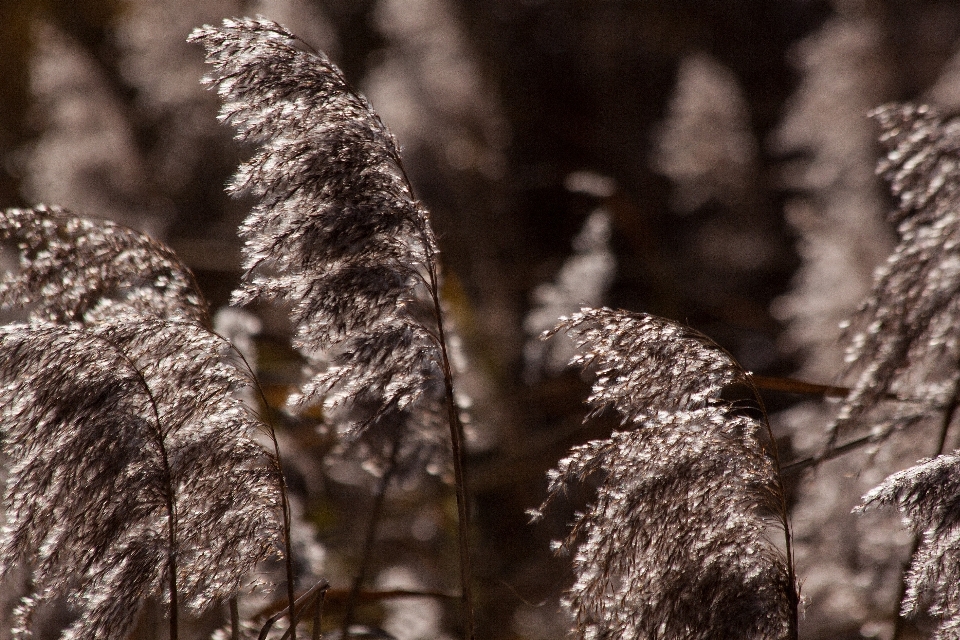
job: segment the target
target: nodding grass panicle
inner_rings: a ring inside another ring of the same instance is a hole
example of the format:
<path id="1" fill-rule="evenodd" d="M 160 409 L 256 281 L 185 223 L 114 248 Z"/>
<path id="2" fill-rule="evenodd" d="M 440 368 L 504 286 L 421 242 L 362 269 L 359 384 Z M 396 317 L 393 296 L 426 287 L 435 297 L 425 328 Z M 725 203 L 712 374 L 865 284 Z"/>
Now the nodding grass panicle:
<path id="1" fill-rule="evenodd" d="M 41 604 L 65 597 L 78 615 L 67 631 L 74 638 L 123 637 L 134 626 L 146 598 L 166 600 L 171 638 L 177 637 L 180 607 L 199 613 L 240 593 L 256 564 L 279 552 L 284 533 L 277 460 L 254 441 L 255 433 L 266 428 L 235 393 L 251 381 L 232 356 L 230 345 L 209 330 L 207 306 L 190 273 L 169 249 L 137 232 L 106 221 L 82 218 L 53 207 L 7 210 L 0 218 L 0 231 L 19 245 L 21 270 L 2 285 L 5 306 L 26 306 L 31 322 L 0 327 L 0 417 L 8 474 L 4 491 L 5 525 L 0 545 L 0 567 L 7 574 L 17 565 L 29 569 L 33 591 L 16 610 L 16 633 L 29 636 L 33 614 Z"/>
<path id="2" fill-rule="evenodd" d="M 191 272 L 169 248 L 144 234 L 108 220 L 80 216 L 60 207 L 40 205 L 27 209 L 7 209 L 0 217 L 0 239 L 15 244 L 19 255 L 20 269 L 0 282 L 0 303 L 8 307 L 26 308 L 33 318 L 60 323 L 85 321 L 98 314 L 98 306 L 108 302 L 141 313 L 164 317 L 178 315 L 205 325 L 210 325 L 208 305 L 200 291 Z"/>
<path id="3" fill-rule="evenodd" d="M 873 424 L 876 441 L 946 408 L 955 407 L 960 399 L 960 268 L 960 167 L 956 158 L 960 144 L 960 119 L 944 117 L 931 107 L 893 103 L 875 110 L 871 115 L 881 128 L 880 143 L 885 152 L 878 165 L 878 171 L 887 181 L 899 205 L 888 217 L 896 224 L 899 241 L 891 256 L 876 271 L 873 288 L 848 326 L 849 345 L 846 356 L 852 388 L 830 429 L 827 450 L 833 447 L 842 431 L 869 422 Z M 899 396 L 903 401 L 889 402 L 890 395 Z"/>
<path id="4" fill-rule="evenodd" d="M 234 300 L 237 304 L 265 301 L 287 304 L 296 332 L 296 344 L 309 359 L 323 353 L 318 370 L 292 401 L 301 405 L 322 399 L 328 414 L 350 420 L 354 437 L 369 439 L 371 453 L 394 459 L 398 446 L 417 460 L 449 431 L 457 493 L 462 587 L 466 633 L 472 639 L 467 493 L 462 461 L 464 433 L 453 389 L 453 374 L 440 298 L 439 250 L 424 207 L 415 197 L 401 161 L 399 146 L 367 100 L 355 91 L 325 54 L 314 50 L 280 25 L 263 19 L 239 19 L 197 29 L 190 38 L 203 45 L 213 69 L 208 81 L 222 99 L 220 119 L 236 128 L 238 139 L 256 146 L 255 155 L 241 166 L 228 189 L 235 195 L 253 195 L 255 204 L 240 229 L 246 273 Z"/>
<path id="5" fill-rule="evenodd" d="M 577 516 L 565 544 L 576 549 L 573 562 L 576 579 L 565 602 L 575 616 L 577 636 L 586 640 L 605 638 L 796 638 L 798 601 L 784 495 L 776 457 L 766 446 L 773 446 L 765 416 L 758 420 L 720 397 L 721 390 L 736 383 L 749 385 L 749 375 L 723 350 L 699 332 L 656 316 L 605 309 L 586 309 L 562 321 L 552 333 L 567 332 L 580 350 L 573 362 L 596 372 L 588 404 L 595 415 L 612 408 L 622 417 L 622 426 L 609 437 L 574 447 L 549 475 L 549 496 L 543 508 L 561 496 L 572 483 L 595 482 L 596 496 L 585 512 Z M 778 549 L 767 537 L 770 526 L 783 528 L 787 550 Z"/>
<path id="6" fill-rule="evenodd" d="M 958 548 L 956 507 L 960 499 L 957 452 L 946 453 L 950 430 L 960 409 L 960 192 L 960 121 L 926 105 L 892 104 L 875 109 L 871 115 L 881 128 L 880 142 L 884 152 L 877 169 L 886 180 L 899 205 L 888 216 L 896 226 L 899 242 L 887 261 L 876 270 L 873 288 L 848 327 L 847 374 L 853 381 L 851 393 L 844 399 L 837 417 L 829 429 L 826 453 L 835 445 L 840 433 L 855 426 L 871 426 L 870 439 L 877 442 L 916 423 L 938 423 L 932 456 L 892 475 L 864 496 L 858 511 L 895 504 L 915 536 L 909 566 L 903 580 L 901 614 L 908 617 L 924 610 L 940 620 L 934 638 L 956 638 L 960 628 L 957 555 Z M 894 637 L 902 637 L 898 621 Z"/>
<path id="7" fill-rule="evenodd" d="M 905 580 L 905 589 L 901 612 L 903 616 L 912 616 L 924 610 L 940 619 L 935 640 L 955 638 L 960 630 L 960 566 L 957 559 L 960 548 L 960 510 L 956 509 L 960 501 L 960 455 L 955 452 L 919 461 L 916 465 L 892 475 L 864 496 L 862 504 L 857 510 L 893 505 L 899 509 L 908 525 L 919 537 L 919 543 L 913 555 Z"/>

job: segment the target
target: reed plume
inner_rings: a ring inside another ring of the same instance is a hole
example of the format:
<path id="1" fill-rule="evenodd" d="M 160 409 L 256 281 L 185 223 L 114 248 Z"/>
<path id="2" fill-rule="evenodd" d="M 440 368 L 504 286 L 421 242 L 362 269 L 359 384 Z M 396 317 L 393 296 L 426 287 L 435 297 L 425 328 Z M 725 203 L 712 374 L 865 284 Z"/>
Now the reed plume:
<path id="1" fill-rule="evenodd" d="M 956 330 L 960 307 L 960 173 L 957 154 L 960 149 L 960 119 L 943 117 L 932 107 L 894 104 L 879 108 L 871 114 L 881 128 L 880 142 L 886 153 L 877 167 L 899 202 L 889 217 L 897 226 L 899 242 L 888 260 L 876 271 L 873 289 L 849 325 L 850 346 L 846 356 L 852 391 L 845 400 L 829 434 L 828 449 L 834 446 L 840 433 L 851 426 L 869 421 L 874 424 L 874 437 L 880 439 L 929 415 L 932 409 L 945 410 L 944 426 L 948 426 L 960 400 L 960 336 Z M 900 396 L 900 401 L 888 402 L 890 396 Z"/>
<path id="2" fill-rule="evenodd" d="M 169 249 L 133 230 L 108 222 L 81 218 L 56 207 L 8 210 L 0 219 L 0 232 L 19 247 L 21 270 L 2 284 L 4 306 L 30 305 L 31 322 L 0 327 L 0 418 L 9 468 L 4 493 L 6 520 L 0 547 L 0 567 L 6 573 L 19 564 L 30 569 L 33 592 L 24 599 L 16 614 L 16 633 L 29 636 L 33 614 L 45 602 L 66 597 L 78 616 L 65 633 L 69 638 L 123 637 L 134 624 L 146 598 L 167 600 L 171 638 L 177 638 L 180 606 L 198 613 L 237 594 L 256 564 L 277 552 L 282 533 L 278 460 L 265 452 L 252 437 L 264 426 L 238 398 L 235 390 L 252 382 L 237 366 L 228 343 L 207 328 L 207 306 L 190 273 Z"/>
<path id="3" fill-rule="evenodd" d="M 415 454 L 442 440 L 444 424 L 450 430 L 460 526 L 461 570 L 467 637 L 472 637 L 467 530 L 468 511 L 462 460 L 463 429 L 454 399 L 452 373 L 440 301 L 438 248 L 424 207 L 417 201 L 403 168 L 397 143 L 366 99 L 354 91 L 334 63 L 278 24 L 261 19 L 239 19 L 195 30 L 191 38 L 205 47 L 213 72 L 208 80 L 223 100 L 220 119 L 236 128 L 239 140 L 255 145 L 257 153 L 240 167 L 229 188 L 233 194 L 254 196 L 255 204 L 241 228 L 246 275 L 234 301 L 239 304 L 263 301 L 287 304 L 296 330 L 296 346 L 317 364 L 317 370 L 293 402 L 303 404 L 322 400 L 329 414 L 348 415 L 355 438 L 366 438 L 372 453 L 385 461 L 398 447 Z"/>
<path id="4" fill-rule="evenodd" d="M 901 615 L 912 616 L 924 609 L 941 620 L 934 636 L 935 640 L 945 640 L 960 637 L 960 525 L 960 454 L 955 452 L 919 461 L 916 465 L 892 475 L 865 496 L 859 510 L 881 506 L 895 505 L 901 512 L 907 525 L 920 537 L 920 542 L 911 559 L 910 567 L 905 579 L 905 596 L 901 604 Z"/>
<path id="5" fill-rule="evenodd" d="M 577 547 L 574 559 L 575 582 L 566 601 L 575 616 L 577 636 L 586 640 L 609 638 L 795 638 L 798 598 L 792 564 L 785 502 L 775 460 L 763 445 L 767 425 L 719 396 L 726 387 L 738 383 L 750 386 L 749 375 L 723 350 L 698 332 L 655 316 L 602 309 L 585 309 L 560 323 L 554 331 L 570 333 L 580 350 L 573 362 L 597 371 L 589 404 L 592 416 L 613 408 L 621 417 L 623 426 L 608 438 L 575 447 L 550 475 L 548 504 L 560 497 L 572 483 L 595 482 L 596 498 L 584 513 L 578 515 L 565 545 Z M 786 532 L 786 554 L 766 538 L 770 523 Z"/>
<path id="6" fill-rule="evenodd" d="M 935 638 L 956 638 L 960 632 L 958 577 L 957 507 L 957 452 L 945 454 L 948 436 L 960 405 L 960 335 L 956 330 L 960 309 L 960 122 L 924 105 L 894 104 L 876 109 L 872 115 L 881 127 L 881 143 L 886 153 L 877 166 L 899 203 L 889 217 L 897 226 L 899 243 L 884 265 L 877 270 L 873 289 L 851 323 L 852 340 L 846 356 L 854 384 L 829 432 L 828 449 L 834 445 L 841 431 L 854 424 L 873 423 L 871 439 L 878 440 L 918 422 L 935 418 L 939 423 L 933 456 L 890 476 L 864 497 L 860 509 L 895 504 L 916 536 L 902 588 L 901 613 L 906 617 L 925 609 L 941 620 Z M 900 637 L 902 620 L 898 620 L 895 636 Z"/>
<path id="7" fill-rule="evenodd" d="M 139 313 L 165 317 L 178 315 L 204 325 L 210 324 L 208 307 L 190 271 L 169 248 L 146 235 L 108 220 L 86 218 L 59 207 L 41 205 L 27 209 L 7 209 L 0 217 L 0 239 L 14 244 L 19 252 L 20 270 L 0 281 L 0 304 L 30 309 L 31 317 L 57 323 L 81 322 L 97 312 L 98 306 L 109 301 Z"/>

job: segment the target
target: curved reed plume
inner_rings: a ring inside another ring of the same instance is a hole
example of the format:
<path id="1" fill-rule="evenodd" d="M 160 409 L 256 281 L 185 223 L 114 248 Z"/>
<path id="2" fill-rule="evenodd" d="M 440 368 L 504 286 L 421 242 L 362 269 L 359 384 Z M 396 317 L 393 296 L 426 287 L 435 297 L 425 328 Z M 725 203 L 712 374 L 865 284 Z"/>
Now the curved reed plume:
<path id="1" fill-rule="evenodd" d="M 851 339 L 846 358 L 852 388 L 829 432 L 828 449 L 835 445 L 838 435 L 848 427 L 871 420 L 877 440 L 924 418 L 935 407 L 955 408 L 960 402 L 960 334 L 957 330 L 960 313 L 960 128 L 960 119 L 947 119 L 928 106 L 892 105 L 877 109 L 872 115 L 882 129 L 880 141 L 886 152 L 878 167 L 900 204 L 889 216 L 898 226 L 899 243 L 884 265 L 876 273 L 873 289 L 848 328 Z M 910 400 L 891 403 L 887 397 L 901 393 Z"/>
<path id="2" fill-rule="evenodd" d="M 209 330 L 208 308 L 189 271 L 168 248 L 140 233 L 107 221 L 83 218 L 56 207 L 39 206 L 32 209 L 11 209 L 0 214 L 0 236 L 17 244 L 21 269 L 0 284 L 3 305 L 28 309 L 31 322 L 0 327 L 0 426 L 4 434 L 3 451 L 10 464 L 4 495 L 6 522 L 0 553 L 0 565 L 5 573 L 18 564 L 30 569 L 34 592 L 18 607 L 18 633 L 29 634 L 32 615 L 43 602 L 66 597 L 79 615 L 67 632 L 73 637 L 123 637 L 135 622 L 146 597 L 167 599 L 171 638 L 177 638 L 180 604 L 198 612 L 236 595 L 255 564 L 275 553 L 285 530 L 279 517 L 284 491 L 276 457 L 268 455 L 252 438 L 264 426 L 238 398 L 236 390 L 252 381 L 236 366 L 229 344 Z"/>
<path id="3" fill-rule="evenodd" d="M 309 357 L 322 353 L 330 361 L 302 387 L 301 403 L 323 399 L 328 410 L 349 414 L 355 436 L 380 442 L 372 452 L 384 454 L 398 442 L 413 443 L 413 452 L 438 441 L 438 427 L 450 429 L 460 525 L 461 571 L 467 638 L 473 638 L 467 522 L 468 506 L 462 462 L 463 429 L 454 399 L 451 367 L 440 300 L 438 248 L 425 210 L 415 197 L 400 160 L 399 146 L 365 98 L 354 92 L 334 63 L 276 23 L 260 19 L 225 20 L 221 28 L 207 26 L 193 32 L 192 39 L 204 45 L 213 71 L 209 80 L 223 101 L 220 118 L 237 129 L 240 140 L 256 145 L 257 153 L 240 167 L 229 189 L 232 193 L 253 195 L 257 202 L 243 225 L 245 278 L 234 302 L 243 304 L 261 300 L 287 304 L 297 332 L 297 346 Z"/>
<path id="4" fill-rule="evenodd" d="M 698 332 L 655 316 L 602 309 L 585 309 L 560 323 L 553 332 L 569 332 L 580 349 L 573 362 L 595 370 L 596 378 L 588 401 L 593 415 L 613 408 L 622 418 L 624 427 L 606 438 L 575 447 L 550 475 L 548 504 L 562 495 L 571 483 L 595 481 L 596 498 L 584 513 L 578 515 L 565 545 L 575 546 L 574 567 L 576 578 L 566 603 L 575 615 L 577 636 L 586 640 L 609 638 L 796 638 L 798 597 L 792 563 L 785 501 L 775 459 L 761 444 L 768 426 L 719 397 L 722 390 L 735 382 L 749 385 L 749 375 L 723 350 Z M 767 539 L 768 521 L 785 532 L 786 555 Z"/>
<path id="5" fill-rule="evenodd" d="M 8 209 L 0 215 L 0 239 L 16 243 L 20 258 L 20 270 L 0 282 L 0 302 L 7 306 L 28 307 L 33 318 L 59 322 L 82 321 L 90 314 L 96 314 L 98 305 L 106 301 L 120 303 L 136 312 L 164 317 L 179 315 L 209 326 L 209 309 L 190 271 L 170 249 L 146 235 L 110 221 L 78 216 L 61 207 L 39 205 L 28 209 Z"/>

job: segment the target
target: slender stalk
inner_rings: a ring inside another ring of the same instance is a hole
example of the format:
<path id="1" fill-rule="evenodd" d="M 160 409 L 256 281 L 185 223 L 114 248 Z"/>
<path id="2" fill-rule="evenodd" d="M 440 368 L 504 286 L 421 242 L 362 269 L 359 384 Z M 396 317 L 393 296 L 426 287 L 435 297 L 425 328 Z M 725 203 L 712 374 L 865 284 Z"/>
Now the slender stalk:
<path id="1" fill-rule="evenodd" d="M 920 547 L 923 537 L 918 533 L 913 536 L 909 558 L 902 571 L 902 576 L 896 601 L 898 610 L 895 618 L 893 640 L 901 640 L 906 637 L 909 626 L 907 619 L 901 615 L 899 609 L 907 592 L 906 575 Z M 960 407 L 960 374 L 954 382 L 950 399 L 947 404 L 939 426 L 937 447 L 934 456 L 942 455 L 945 449 L 949 430 Z"/>
<path id="2" fill-rule="evenodd" d="M 299 615 L 313 600 L 314 596 L 319 592 L 325 593 L 329 587 L 329 583 L 325 580 L 321 580 L 304 593 L 296 600 L 292 609 L 294 617 L 291 618 L 290 627 L 283 635 L 282 638 L 288 638 L 296 626 Z M 289 614 L 289 611 L 280 611 L 269 618 L 262 627 L 257 640 L 266 640 L 273 625 L 280 619 Z"/>
<path id="3" fill-rule="evenodd" d="M 442 368 L 451 440 L 458 511 L 458 531 L 460 564 L 461 594 L 466 640 L 474 640 L 474 617 L 471 582 L 472 576 L 469 540 L 469 507 L 466 481 L 463 462 L 464 430 L 454 398 L 452 368 L 447 350 L 441 306 L 439 298 L 439 282 L 436 257 L 432 253 L 428 257 L 429 264 L 430 292 L 432 298 L 442 359 Z"/>
<path id="4" fill-rule="evenodd" d="M 361 591 L 355 596 L 359 603 L 375 603 L 388 600 L 412 598 L 424 598 L 448 601 L 460 601 L 460 594 L 428 590 L 396 589 L 385 590 Z M 275 615 L 278 620 L 287 614 L 285 596 L 282 602 L 275 602 L 265 607 L 253 615 L 254 619 L 266 618 Z M 345 604 L 350 595 L 350 589 L 338 589 L 326 588 L 325 593 L 325 603 L 330 603 L 337 606 Z M 296 602 L 300 603 L 305 594 L 315 592 L 318 587 L 314 585 L 298 598 Z"/>
<path id="5" fill-rule="evenodd" d="M 299 607 L 297 613 L 298 618 L 293 627 L 287 629 L 278 640 L 288 640 L 296 626 L 302 614 L 309 608 L 313 608 L 315 626 L 312 631 L 312 637 L 319 637 L 320 615 L 324 598 L 326 591 L 326 587 L 321 587 L 318 591 L 316 590 L 309 601 L 298 605 Z"/>
<path id="6" fill-rule="evenodd" d="M 799 596 L 796 589 L 797 582 L 795 569 L 792 536 L 789 521 L 789 517 L 778 446 L 771 427 L 769 417 L 764 403 L 757 387 L 749 375 L 747 379 L 759 407 L 770 443 L 770 449 L 775 466 L 780 512 L 780 517 L 783 528 L 789 590 L 787 595 L 791 611 L 789 619 L 788 639 L 793 640 L 798 640 Z"/>
<path id="7" fill-rule="evenodd" d="M 345 609 L 341 637 L 345 640 L 349 637 L 349 628 L 353 622 L 358 597 L 364 583 L 372 556 L 372 552 L 376 539 L 379 523 L 382 516 L 384 502 L 387 489 L 397 469 L 397 460 L 402 434 L 399 434 L 392 444 L 387 467 L 379 480 L 374 497 L 374 501 L 365 537 L 360 564 L 350 589 Z"/>
<path id="8" fill-rule="evenodd" d="M 748 374 L 758 389 L 801 395 L 809 395 L 830 398 L 845 398 L 854 390 L 849 387 L 833 385 L 825 385 L 787 377 L 765 376 Z M 887 400 L 924 404 L 928 401 L 923 398 L 904 396 L 890 391 L 880 396 Z"/>
<path id="9" fill-rule="evenodd" d="M 178 612 L 177 555 L 177 522 L 175 504 L 175 491 L 173 486 L 172 473 L 166 449 L 159 407 L 143 373 L 132 359 L 117 345 L 104 337 L 97 338 L 111 347 L 127 364 L 137 377 L 144 389 L 149 400 L 154 419 L 156 445 L 160 453 L 163 476 L 165 506 L 167 513 L 167 534 L 168 538 L 167 565 L 169 597 L 169 640 L 178 640 L 179 635 Z"/>
<path id="10" fill-rule="evenodd" d="M 273 422 L 269 415 L 271 410 L 269 402 L 262 387 L 259 383 L 252 367 L 242 352 L 223 336 L 216 334 L 241 360 L 250 376 L 251 381 L 259 397 L 265 412 L 263 422 L 267 428 L 268 435 L 272 445 L 281 504 L 285 568 L 287 586 L 288 614 L 291 621 L 292 637 L 296 640 L 295 588 L 291 530 L 291 515 L 288 495 L 280 449 Z"/>
<path id="11" fill-rule="evenodd" d="M 836 458 L 870 444 L 876 442 L 876 437 L 872 435 L 867 435 L 834 447 L 824 453 L 806 457 L 791 462 L 783 467 L 783 473 L 798 473 L 810 467 L 814 467 L 822 462 Z"/>
<path id="12" fill-rule="evenodd" d="M 312 630 L 312 640 L 321 640 L 321 624 L 322 612 L 326 590 L 324 589 L 318 593 L 314 607 L 314 614 Z M 346 640 L 346 636 L 342 637 Z"/>
<path id="13" fill-rule="evenodd" d="M 170 640 L 178 640 L 178 596 L 176 546 L 177 542 L 176 535 L 176 517 L 173 496 L 168 494 L 166 498 L 166 505 L 168 512 L 168 541 L 169 545 L 167 562 L 168 566 L 168 581 L 170 593 L 169 612 L 169 630 Z M 169 474 L 169 465 L 165 449 L 162 449 L 162 457 L 165 470 Z"/>
<path id="14" fill-rule="evenodd" d="M 750 378 L 758 389 L 805 395 L 814 395 L 824 397 L 846 397 L 853 390 L 848 387 L 818 384 L 787 377 L 763 376 L 750 374 Z"/>
<path id="15" fill-rule="evenodd" d="M 474 640 L 474 617 L 471 581 L 472 577 L 469 534 L 469 506 L 466 479 L 463 462 L 463 445 L 465 438 L 463 426 L 455 400 L 452 368 L 448 351 L 439 292 L 438 257 L 430 233 L 425 229 L 419 229 L 426 252 L 426 264 L 429 280 L 427 284 L 430 294 L 437 331 L 436 336 L 441 352 L 441 364 L 450 433 L 458 514 L 458 538 L 460 569 L 461 595 L 464 622 L 465 640 Z M 411 195 L 415 194 L 413 186 L 399 157 L 395 157 L 395 161 L 403 176 Z"/>
<path id="16" fill-rule="evenodd" d="M 231 640 L 239 640 L 239 628 L 240 624 L 239 615 L 238 600 L 235 596 L 229 599 L 229 607 L 231 622 Z"/>
<path id="17" fill-rule="evenodd" d="M 280 495 L 283 521 L 284 554 L 287 588 L 288 612 L 291 622 L 292 639 L 296 640 L 295 590 L 291 533 L 291 515 L 279 445 L 273 425 L 268 420 L 267 424 L 271 441 L 273 448 Z M 268 407 L 261 388 L 257 385 L 259 392 L 264 403 Z"/>
<path id="18" fill-rule="evenodd" d="M 362 591 L 357 594 L 357 601 L 371 603 L 404 598 L 425 598 L 443 600 L 460 600 L 459 594 L 436 591 L 424 590 L 396 589 L 388 590 Z M 344 590 L 327 589 L 325 600 L 333 603 L 344 602 L 350 593 Z"/>

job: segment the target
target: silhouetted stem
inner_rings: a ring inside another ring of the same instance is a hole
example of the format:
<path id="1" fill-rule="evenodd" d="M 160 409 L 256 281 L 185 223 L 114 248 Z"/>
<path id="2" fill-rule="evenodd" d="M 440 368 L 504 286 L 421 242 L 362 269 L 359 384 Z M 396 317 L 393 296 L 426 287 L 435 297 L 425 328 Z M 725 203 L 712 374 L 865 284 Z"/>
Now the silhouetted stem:
<path id="1" fill-rule="evenodd" d="M 783 480 L 778 446 L 772 430 L 766 408 L 758 389 L 749 375 L 748 382 L 759 406 L 770 443 L 770 447 L 776 471 L 777 492 L 779 501 L 781 523 L 783 527 L 788 585 L 787 597 L 790 608 L 788 635 L 789 640 L 798 640 L 799 598 L 794 562 L 792 535 L 789 523 L 789 517 Z M 727 353 L 733 361 L 732 355 Z"/>
<path id="2" fill-rule="evenodd" d="M 442 366 L 452 450 L 458 511 L 458 529 L 462 604 L 466 640 L 474 640 L 474 615 L 472 601 L 470 553 L 469 540 L 469 509 L 465 475 L 463 465 L 463 452 L 464 432 L 454 395 L 452 368 L 448 354 L 441 307 L 439 297 L 439 280 L 437 276 L 435 256 L 431 255 L 429 264 L 430 290 L 433 302 L 442 359 Z"/>
<path id="3" fill-rule="evenodd" d="M 168 567 L 168 583 L 170 592 L 169 611 L 169 630 L 170 640 L 178 640 L 178 597 L 176 547 L 176 528 L 174 504 L 172 496 L 168 495 L 166 499 L 168 514 L 168 542 L 170 546 L 167 559 Z M 164 449 L 162 456 L 165 470 L 169 472 L 168 460 Z"/>
<path id="4" fill-rule="evenodd" d="M 838 446 L 836 446 L 823 453 L 812 456 L 808 456 L 788 463 L 783 468 L 783 473 L 798 473 L 810 467 L 816 466 L 822 462 L 836 458 L 863 447 L 878 442 L 877 436 L 870 434 L 850 441 Z"/>
<path id="5" fill-rule="evenodd" d="M 464 431 L 455 399 L 452 368 L 448 352 L 447 343 L 444 327 L 442 306 L 440 300 L 440 284 L 437 253 L 431 233 L 428 228 L 420 228 L 419 232 L 426 252 L 426 265 L 428 278 L 427 287 L 430 293 L 437 332 L 435 336 L 441 351 L 441 364 L 450 432 L 458 515 L 458 538 L 460 569 L 461 595 L 464 622 L 465 640 L 474 640 L 474 617 L 471 582 L 472 578 L 469 537 L 469 505 L 463 461 L 463 444 L 465 440 Z M 399 157 L 395 157 L 394 162 L 401 172 L 411 195 L 415 195 L 413 186 Z"/>
<path id="6" fill-rule="evenodd" d="M 318 593 L 314 607 L 314 614 L 312 632 L 312 640 L 321 640 L 321 624 L 323 604 L 326 591 L 325 588 Z M 343 640 L 347 640 L 347 636 L 343 636 Z"/>
<path id="7" fill-rule="evenodd" d="M 389 590 L 361 590 L 356 596 L 357 601 L 363 603 L 373 603 L 388 600 L 407 598 L 426 598 L 442 600 L 460 600 L 460 594 L 428 590 L 396 589 Z M 344 605 L 350 596 L 350 589 L 338 589 L 326 588 L 325 593 L 325 602 L 337 605 Z M 286 597 L 281 604 L 276 602 L 255 613 L 252 618 L 264 618 L 271 615 L 276 615 L 278 619 L 286 614 Z M 299 603 L 305 594 L 314 592 L 317 587 L 313 586 L 298 598 Z"/>
<path id="8" fill-rule="evenodd" d="M 360 591 L 357 595 L 357 600 L 361 602 L 380 602 L 386 600 L 409 598 L 426 598 L 444 600 L 460 600 L 460 595 L 446 592 L 423 590 L 399 589 L 390 589 L 392 590 Z M 324 600 L 335 603 L 346 600 L 350 594 L 346 590 L 327 589 Z"/>
<path id="9" fill-rule="evenodd" d="M 758 389 L 805 395 L 814 395 L 824 397 L 846 397 L 853 390 L 846 387 L 813 383 L 797 379 L 785 377 L 765 376 L 750 374 L 750 378 Z"/>
<path id="10" fill-rule="evenodd" d="M 348 630 L 353 622 L 357 598 L 362 588 L 370 562 L 379 524 L 382 514 L 387 488 L 397 468 L 396 458 L 399 450 L 402 433 L 392 443 L 387 467 L 379 480 L 365 537 L 360 563 L 349 593 L 346 605 L 342 629 L 342 638 L 346 640 L 349 634 Z"/>
<path id="11" fill-rule="evenodd" d="M 291 534 L 291 516 L 279 446 L 273 426 L 269 424 L 269 431 L 274 450 L 281 501 L 281 506 L 283 521 L 285 568 L 287 576 L 288 613 L 291 621 L 291 633 L 293 640 L 296 640 L 295 591 Z"/>
<path id="12" fill-rule="evenodd" d="M 315 601 L 314 597 L 321 597 L 329 587 L 329 583 L 322 578 L 320 581 L 295 600 L 294 605 L 291 609 L 293 614 L 288 630 L 281 636 L 281 640 L 289 638 L 291 634 L 295 630 L 300 613 Z M 280 619 L 286 615 L 289 615 L 289 611 L 280 611 L 268 619 L 264 624 L 257 639 L 260 640 L 266 640 L 273 625 Z"/>
<path id="13" fill-rule="evenodd" d="M 312 597 L 309 601 L 298 605 L 297 613 L 297 617 L 293 627 L 287 629 L 281 636 L 279 640 L 288 640 L 303 614 L 305 610 L 312 608 L 314 612 L 314 618 L 315 626 L 311 633 L 314 638 L 319 637 L 320 612 L 326 589 L 322 588 L 316 593 Z"/>
<path id="14" fill-rule="evenodd" d="M 287 583 L 288 614 L 291 621 L 292 638 L 296 640 L 296 620 L 294 604 L 296 600 L 295 591 L 291 529 L 291 516 L 288 495 L 284 473 L 281 452 L 272 420 L 267 415 L 263 421 L 267 429 L 273 449 L 281 506 L 283 533 L 285 568 Z M 228 340 L 217 334 L 240 358 L 250 375 L 251 381 L 259 396 L 265 410 L 269 415 L 270 405 L 265 394 L 257 379 L 252 367 L 244 355 Z"/>
<path id="15" fill-rule="evenodd" d="M 877 438 L 873 435 L 868 435 L 862 437 L 832 448 L 824 453 L 799 459 L 788 464 L 783 467 L 783 473 L 797 473 L 809 467 L 815 466 L 822 462 L 836 458 L 865 446 L 876 442 Z"/>
<path id="16" fill-rule="evenodd" d="M 240 623 L 239 616 L 238 601 L 236 597 L 229 598 L 229 606 L 231 622 L 231 640 L 239 640 L 239 627 Z"/>
<path id="17" fill-rule="evenodd" d="M 810 395 L 828 398 L 844 398 L 854 391 L 850 387 L 820 384 L 787 377 L 765 376 L 749 374 L 750 378 L 758 389 L 801 395 Z M 926 398 L 903 396 L 889 391 L 879 396 L 884 399 L 902 402 L 911 402 L 924 404 L 928 402 Z"/>
<path id="18" fill-rule="evenodd" d="M 118 346 L 108 339 L 101 337 L 99 339 L 111 347 L 127 364 L 131 371 L 135 373 L 149 400 L 154 419 L 156 445 L 160 454 L 163 477 L 165 507 L 167 512 L 167 532 L 168 538 L 167 565 L 169 597 L 169 640 L 178 640 L 178 592 L 176 547 L 177 549 L 175 497 L 171 470 L 167 454 L 159 408 L 145 377 L 134 361 Z"/>

